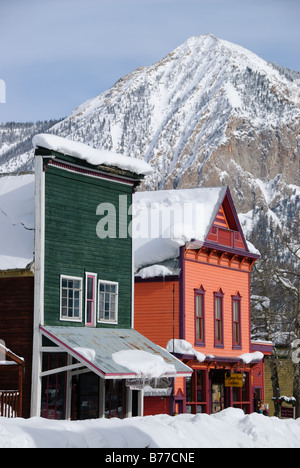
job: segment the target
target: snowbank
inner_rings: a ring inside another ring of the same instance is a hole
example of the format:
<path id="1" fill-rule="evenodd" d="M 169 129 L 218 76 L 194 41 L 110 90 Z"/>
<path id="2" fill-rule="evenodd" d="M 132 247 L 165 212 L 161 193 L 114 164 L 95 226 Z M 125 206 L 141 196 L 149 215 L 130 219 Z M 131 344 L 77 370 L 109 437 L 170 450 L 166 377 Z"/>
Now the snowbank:
<path id="1" fill-rule="evenodd" d="M 48 134 L 38 134 L 33 139 L 33 145 L 35 148 L 40 147 L 49 149 L 64 154 L 85 160 L 89 163 L 96 166 L 101 165 L 112 166 L 138 174 L 149 175 L 153 173 L 151 166 L 147 163 L 141 160 L 105 150 L 95 149 L 83 143 L 71 140 L 54 135 Z"/>
<path id="2" fill-rule="evenodd" d="M 147 448 L 174 448 L 178 450 L 186 448 L 300 448 L 300 420 L 280 420 L 274 417 L 270 418 L 256 413 L 249 415 L 244 415 L 243 410 L 229 408 L 219 413 L 211 416 L 205 414 L 191 415 L 180 415 L 173 417 L 165 415 L 152 416 L 122 420 L 114 419 L 110 420 L 100 419 L 81 421 L 56 421 L 39 418 L 25 419 L 12 419 L 0 418 L 0 448 Z"/>

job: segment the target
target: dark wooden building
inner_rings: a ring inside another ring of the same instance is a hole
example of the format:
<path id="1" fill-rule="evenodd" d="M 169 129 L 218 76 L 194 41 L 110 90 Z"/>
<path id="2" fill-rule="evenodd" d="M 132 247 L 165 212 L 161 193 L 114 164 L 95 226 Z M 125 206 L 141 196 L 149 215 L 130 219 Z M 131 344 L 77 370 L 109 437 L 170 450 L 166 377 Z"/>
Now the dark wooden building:
<path id="1" fill-rule="evenodd" d="M 22 417 L 30 417 L 31 381 L 33 325 L 34 295 L 34 275 L 32 269 L 34 237 L 34 174 L 29 174 L 0 177 L 0 309 L 0 339 L 2 344 L 16 356 L 16 361 L 20 356 L 22 364 Z M 0 359 L 0 394 L 9 391 L 19 392 L 20 378 L 18 366 L 10 357 L 4 354 Z"/>

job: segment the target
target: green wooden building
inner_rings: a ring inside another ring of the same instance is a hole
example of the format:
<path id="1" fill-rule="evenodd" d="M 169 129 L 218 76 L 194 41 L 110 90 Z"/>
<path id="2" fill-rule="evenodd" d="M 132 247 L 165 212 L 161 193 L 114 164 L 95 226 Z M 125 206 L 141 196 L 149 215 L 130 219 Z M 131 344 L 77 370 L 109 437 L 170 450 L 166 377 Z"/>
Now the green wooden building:
<path id="1" fill-rule="evenodd" d="M 34 279 L 34 316 L 31 415 L 62 419 L 82 419 L 94 417 L 125 417 L 143 414 L 144 387 L 152 382 L 168 381 L 170 388 L 175 377 L 190 375 L 191 370 L 165 351 L 152 343 L 134 330 L 133 297 L 133 253 L 131 231 L 132 211 L 132 196 L 140 182 L 152 170 L 145 162 L 92 148 L 88 146 L 51 135 L 38 135 L 34 138 L 35 154 L 35 230 Z M 149 357 L 154 361 L 151 370 L 145 371 L 145 365 L 149 363 Z M 159 376 L 152 369 L 159 367 Z"/>

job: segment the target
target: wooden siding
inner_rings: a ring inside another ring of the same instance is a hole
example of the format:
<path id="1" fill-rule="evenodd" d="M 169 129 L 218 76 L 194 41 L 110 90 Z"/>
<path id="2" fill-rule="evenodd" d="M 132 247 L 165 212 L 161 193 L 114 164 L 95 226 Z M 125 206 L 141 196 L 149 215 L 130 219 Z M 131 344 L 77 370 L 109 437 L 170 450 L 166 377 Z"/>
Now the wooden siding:
<path id="1" fill-rule="evenodd" d="M 28 418 L 30 414 L 31 382 L 32 354 L 33 319 L 34 297 L 34 277 L 20 277 L 16 278 L 0 278 L 0 338 L 5 341 L 6 347 L 10 349 L 16 354 L 25 359 L 25 374 L 23 377 L 23 417 Z M 0 366 L 0 390 L 18 390 L 18 366 Z"/>
<path id="2" fill-rule="evenodd" d="M 250 351 L 250 326 L 249 293 L 249 271 L 244 271 L 234 268 L 224 267 L 220 268 L 217 263 L 204 263 L 194 260 L 185 260 L 185 339 L 193 345 L 195 345 L 195 289 L 198 289 L 202 286 L 205 291 L 204 305 L 205 311 L 205 347 L 194 347 L 205 354 L 210 354 L 218 356 L 235 357 Z M 214 293 L 216 293 L 221 289 L 224 295 L 223 300 L 223 334 L 224 348 L 215 347 L 214 338 Z M 233 349 L 232 324 L 232 299 L 238 292 L 241 297 L 241 337 L 242 349 Z"/>
<path id="3" fill-rule="evenodd" d="M 119 195 L 126 195 L 129 208 L 132 198 L 132 186 L 98 178 L 89 177 L 82 174 L 69 172 L 55 167 L 48 166 L 45 175 L 45 294 L 45 324 L 56 325 L 80 326 L 85 324 L 84 316 L 82 323 L 66 322 L 60 321 L 60 275 L 81 277 L 85 285 L 85 272 L 97 273 L 98 279 L 119 282 L 119 319 L 117 327 L 124 328 L 131 328 L 132 258 L 132 241 L 130 236 L 124 239 L 107 238 L 101 240 L 96 233 L 96 227 L 101 217 L 95 214 L 99 203 L 111 203 L 115 206 L 117 227 L 119 223 Z M 83 290 L 82 301 L 82 310 L 84 315 L 84 308 L 85 298 Z M 96 325 L 103 327 L 111 325 Z"/>
<path id="4" fill-rule="evenodd" d="M 173 339 L 173 285 L 175 285 L 175 338 L 179 338 L 179 281 L 149 281 L 145 282 L 135 282 L 135 313 L 134 328 L 143 335 L 161 347 L 165 348 L 169 340 Z"/>
<path id="5" fill-rule="evenodd" d="M 170 412 L 170 397 L 161 397 L 158 396 L 154 397 L 145 397 L 144 402 L 144 416 L 147 416 L 163 414 L 169 414 Z"/>

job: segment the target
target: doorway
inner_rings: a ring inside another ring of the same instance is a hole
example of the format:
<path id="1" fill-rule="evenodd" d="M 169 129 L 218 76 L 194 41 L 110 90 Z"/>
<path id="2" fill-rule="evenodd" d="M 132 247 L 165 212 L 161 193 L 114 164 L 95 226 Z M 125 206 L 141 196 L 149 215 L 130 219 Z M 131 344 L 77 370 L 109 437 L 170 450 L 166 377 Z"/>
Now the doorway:
<path id="1" fill-rule="evenodd" d="M 229 399 L 228 390 L 225 386 L 225 370 L 211 370 L 209 375 L 211 382 L 211 414 L 217 413 L 223 410 L 228 407 L 228 403 Z"/>
<path id="2" fill-rule="evenodd" d="M 73 376 L 72 381 L 72 403 L 71 420 L 77 420 L 94 419 L 99 417 L 99 377 L 95 374 L 91 372 Z"/>

